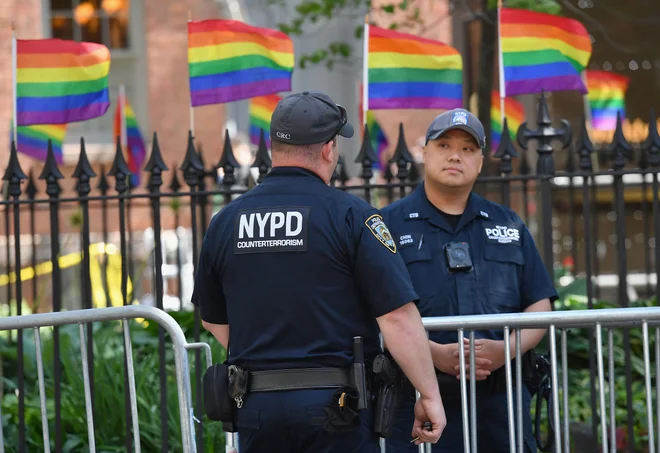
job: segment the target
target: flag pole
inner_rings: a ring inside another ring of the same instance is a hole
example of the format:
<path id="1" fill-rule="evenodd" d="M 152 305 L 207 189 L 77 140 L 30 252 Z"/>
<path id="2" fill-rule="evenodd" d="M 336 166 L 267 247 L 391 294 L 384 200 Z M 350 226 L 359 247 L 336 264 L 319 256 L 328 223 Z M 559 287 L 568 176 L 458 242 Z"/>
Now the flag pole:
<path id="1" fill-rule="evenodd" d="M 189 108 L 190 126 L 190 130 L 193 136 L 194 136 L 194 110 L 192 104 L 192 93 L 190 93 L 191 98 L 190 101 Z M 188 22 L 189 24 L 192 20 L 192 15 L 189 9 L 188 11 Z M 187 38 L 189 41 L 189 33 L 187 30 Z"/>
<path id="2" fill-rule="evenodd" d="M 13 125 L 13 141 L 17 147 L 17 99 L 18 96 L 17 91 L 17 43 L 15 29 L 15 23 L 12 21 L 11 25 L 12 29 L 12 67 L 13 89 L 13 113 L 12 117 Z"/>
<path id="3" fill-rule="evenodd" d="M 125 87 L 122 83 L 119 87 L 119 97 L 120 119 L 120 141 L 122 148 L 124 152 L 128 152 L 127 141 L 126 116 L 125 111 L 126 106 Z"/>
<path id="4" fill-rule="evenodd" d="M 499 83 L 500 105 L 500 111 L 502 128 L 504 126 L 505 114 L 505 98 L 506 96 L 505 85 L 504 69 L 503 60 L 502 42 L 501 31 L 501 11 L 503 2 L 502 0 L 498 0 L 497 6 L 498 46 L 499 74 Z"/>
<path id="5" fill-rule="evenodd" d="M 592 118 L 590 106 L 588 98 L 588 92 L 583 95 L 583 99 L 585 115 L 585 121 L 588 129 L 591 129 L 593 127 L 592 122 Z M 581 76 L 583 82 L 586 88 L 587 86 L 587 80 L 586 71 L 582 71 Z"/>
<path id="6" fill-rule="evenodd" d="M 368 64 L 369 58 L 369 16 L 368 12 L 365 16 L 363 47 L 363 69 L 362 92 L 362 122 L 363 126 L 366 125 L 367 119 L 367 113 L 369 106 Z"/>

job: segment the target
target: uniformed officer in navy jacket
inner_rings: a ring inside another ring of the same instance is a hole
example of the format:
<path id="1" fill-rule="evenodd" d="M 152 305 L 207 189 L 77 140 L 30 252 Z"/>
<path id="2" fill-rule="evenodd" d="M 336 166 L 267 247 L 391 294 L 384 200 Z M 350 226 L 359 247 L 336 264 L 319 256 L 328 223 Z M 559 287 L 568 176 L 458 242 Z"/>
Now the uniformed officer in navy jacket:
<path id="1" fill-rule="evenodd" d="M 548 311 L 557 295 L 551 279 L 543 265 L 533 239 L 523 221 L 512 210 L 482 198 L 471 191 L 482 167 L 485 144 L 484 128 L 476 116 L 463 109 L 454 109 L 437 116 L 427 130 L 424 152 L 425 181 L 411 194 L 381 210 L 411 276 L 415 290 L 420 296 L 419 308 L 423 317 Z M 476 331 L 477 422 L 479 451 L 492 453 L 509 451 L 507 408 L 504 381 L 505 350 L 502 330 Z M 443 436 L 433 448 L 433 452 L 463 452 L 463 439 L 459 384 L 459 351 L 464 351 L 469 374 L 469 340 L 459 346 L 457 332 L 430 332 L 429 336 L 434 363 L 438 373 L 448 424 Z M 387 440 L 387 453 L 417 452 L 417 448 L 409 444 L 406 429 L 413 415 L 413 401 L 409 399 L 400 406 L 392 436 Z M 527 451 L 536 451 L 529 413 L 530 394 L 523 385 L 524 438 Z M 535 347 L 544 336 L 545 330 L 526 330 L 522 333 L 521 348 L 522 354 Z M 515 358 L 515 331 L 511 337 L 511 356 Z"/>
<path id="2" fill-rule="evenodd" d="M 378 438 L 373 430 L 373 404 L 361 411 L 352 430 L 337 424 L 351 412 L 336 409 L 340 404 L 352 404 L 334 388 L 346 384 L 345 370 L 353 363 L 353 337 L 362 336 L 366 366 L 380 351 L 379 328 L 392 355 L 422 395 L 407 428 L 407 441 L 419 435 L 417 443 L 437 441 L 446 423 L 428 340 L 416 304 L 418 298 L 398 249 L 378 211 L 364 201 L 328 185 L 338 161 L 337 136 L 351 137 L 354 132 L 344 110 L 321 92 L 307 91 L 287 96 L 279 102 L 271 118 L 272 170 L 260 185 L 235 200 L 213 217 L 204 239 L 195 278 L 193 303 L 200 308 L 203 325 L 225 347 L 229 346 L 228 363 L 249 371 L 251 383 L 236 416 L 240 453 L 269 452 L 323 453 L 380 452 Z M 333 404 L 335 422 L 330 422 L 329 407 Z M 431 430 L 422 429 L 422 423 L 431 421 Z M 273 382 L 273 389 L 263 382 Z"/>

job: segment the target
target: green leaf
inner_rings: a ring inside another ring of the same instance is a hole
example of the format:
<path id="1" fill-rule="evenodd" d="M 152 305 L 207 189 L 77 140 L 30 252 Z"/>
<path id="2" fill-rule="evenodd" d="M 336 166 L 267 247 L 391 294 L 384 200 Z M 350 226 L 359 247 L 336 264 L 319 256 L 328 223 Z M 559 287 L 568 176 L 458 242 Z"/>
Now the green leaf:
<path id="1" fill-rule="evenodd" d="M 381 7 L 381 10 L 389 14 L 393 14 L 395 11 L 395 6 L 392 4 L 388 4 L 390 5 L 385 5 Z"/>

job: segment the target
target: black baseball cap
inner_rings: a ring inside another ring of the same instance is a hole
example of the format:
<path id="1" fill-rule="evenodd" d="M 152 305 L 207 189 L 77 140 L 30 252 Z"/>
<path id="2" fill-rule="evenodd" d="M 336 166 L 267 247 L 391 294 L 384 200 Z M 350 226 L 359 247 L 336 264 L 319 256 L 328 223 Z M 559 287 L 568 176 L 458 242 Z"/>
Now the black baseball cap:
<path id="1" fill-rule="evenodd" d="M 347 120 L 346 110 L 332 101 L 331 97 L 320 91 L 303 91 L 305 92 L 290 94 L 279 101 L 272 115 L 270 125 L 270 134 L 271 140 L 294 145 L 301 145 L 328 142 L 338 134 L 349 139 L 354 135 L 354 128 Z"/>
<path id="2" fill-rule="evenodd" d="M 427 131 L 425 145 L 430 140 L 436 139 L 449 130 L 458 129 L 463 130 L 471 135 L 476 141 L 482 149 L 485 149 L 485 133 L 484 128 L 480 120 L 472 113 L 464 109 L 454 109 L 442 113 L 436 117 L 430 125 Z"/>

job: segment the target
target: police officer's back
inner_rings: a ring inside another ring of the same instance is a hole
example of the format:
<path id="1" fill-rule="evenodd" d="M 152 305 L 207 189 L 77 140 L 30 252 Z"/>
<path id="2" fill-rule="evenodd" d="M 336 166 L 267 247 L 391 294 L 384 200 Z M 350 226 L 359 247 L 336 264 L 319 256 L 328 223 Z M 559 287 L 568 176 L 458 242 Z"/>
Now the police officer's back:
<path id="1" fill-rule="evenodd" d="M 366 368 L 379 351 L 379 326 L 387 343 L 394 343 L 392 354 L 427 400 L 417 406 L 414 435 L 421 434 L 423 440 L 436 441 L 445 424 L 426 335 L 414 302 L 418 299 L 392 237 L 377 210 L 357 198 L 327 185 L 338 160 L 337 135 L 352 137 L 353 131 L 344 110 L 320 92 L 306 92 L 285 97 L 277 106 L 271 120 L 271 133 L 273 169 L 260 185 L 235 200 L 214 217 L 204 239 L 195 280 L 193 301 L 200 309 L 204 326 L 225 346 L 229 345 L 228 364 L 238 367 L 239 376 L 247 376 L 246 390 L 233 421 L 239 434 L 240 452 L 378 452 L 378 442 L 373 430 L 373 406 L 356 388 L 361 387 L 353 372 L 348 371 L 355 361 L 355 345 L 362 347 Z M 419 426 L 426 420 L 433 422 L 433 432 L 423 434 Z M 371 385 L 367 374 L 365 386 Z"/>
<path id="2" fill-rule="evenodd" d="M 483 126 L 475 116 L 462 108 L 440 114 L 428 128 L 424 152 L 425 180 L 412 194 L 382 210 L 386 222 L 390 228 L 420 298 L 419 307 L 423 316 L 475 315 L 549 310 L 556 293 L 551 280 L 543 265 L 531 235 L 519 216 L 510 209 L 487 200 L 471 192 L 482 166 L 485 141 Z M 477 419 L 478 451 L 501 452 L 509 451 L 507 410 L 503 366 L 505 357 L 502 329 L 476 331 Z M 463 451 L 463 439 L 459 382 L 456 378 L 459 373 L 459 351 L 469 351 L 466 345 L 458 345 L 457 332 L 431 332 L 429 336 L 447 413 L 448 426 L 439 442 L 432 447 L 434 452 Z M 407 441 L 405 426 L 412 415 L 412 401 L 402 405 L 398 415 L 399 428 L 387 442 L 387 453 L 417 452 Z M 526 451 L 535 451 L 529 412 L 530 394 L 523 388 L 524 424 Z M 532 348 L 543 338 L 544 330 L 525 330 L 522 334 L 522 353 Z M 515 346 L 515 335 L 511 335 L 511 344 Z"/>

